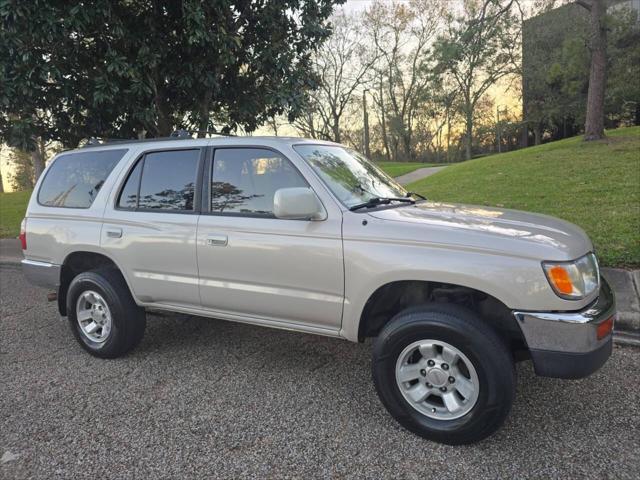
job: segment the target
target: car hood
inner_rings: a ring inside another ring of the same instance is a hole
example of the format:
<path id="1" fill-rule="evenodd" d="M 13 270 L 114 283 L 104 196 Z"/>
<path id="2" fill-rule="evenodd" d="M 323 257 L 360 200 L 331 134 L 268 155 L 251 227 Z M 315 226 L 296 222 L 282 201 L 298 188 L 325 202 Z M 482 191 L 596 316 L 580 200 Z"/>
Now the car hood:
<path id="1" fill-rule="evenodd" d="M 410 241 L 419 241 L 449 245 L 455 244 L 476 249 L 488 250 L 547 260 L 573 260 L 593 250 L 592 243 L 582 229 L 568 222 L 550 216 L 513 210 L 471 205 L 440 203 L 425 201 L 413 205 L 372 211 L 369 215 L 388 224 L 389 236 L 403 238 Z M 406 228 L 399 228 L 402 223 Z"/>

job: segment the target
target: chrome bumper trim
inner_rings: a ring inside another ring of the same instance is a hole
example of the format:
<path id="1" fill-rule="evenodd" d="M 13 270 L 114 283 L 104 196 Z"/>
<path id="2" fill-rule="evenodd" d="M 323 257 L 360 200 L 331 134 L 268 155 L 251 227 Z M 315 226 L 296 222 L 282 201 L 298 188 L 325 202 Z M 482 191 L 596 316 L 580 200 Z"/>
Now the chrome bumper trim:
<path id="1" fill-rule="evenodd" d="M 560 352 L 582 353 L 590 352 L 599 348 L 611 338 L 608 336 L 600 340 L 597 339 L 597 325 L 616 314 L 615 298 L 613 292 L 605 279 L 601 277 L 601 284 L 598 298 L 586 308 L 577 312 L 538 312 L 516 311 L 514 314 L 522 331 L 529 348 L 539 350 L 550 350 Z"/>
<path id="2" fill-rule="evenodd" d="M 47 288 L 57 288 L 60 282 L 60 276 L 61 266 L 51 263 L 24 259 L 21 261 L 23 273 L 29 282 L 35 285 Z"/>

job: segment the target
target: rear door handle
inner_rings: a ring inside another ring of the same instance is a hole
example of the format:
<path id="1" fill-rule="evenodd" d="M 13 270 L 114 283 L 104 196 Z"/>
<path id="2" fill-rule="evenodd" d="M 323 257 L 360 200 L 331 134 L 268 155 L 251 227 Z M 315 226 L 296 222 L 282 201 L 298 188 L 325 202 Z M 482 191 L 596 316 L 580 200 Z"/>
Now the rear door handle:
<path id="1" fill-rule="evenodd" d="M 108 238 L 121 238 L 123 233 L 121 228 L 111 228 L 106 231 L 106 234 Z"/>
<path id="2" fill-rule="evenodd" d="M 209 246 L 227 246 L 228 242 L 228 238 L 227 235 L 215 234 L 209 234 L 208 236 L 207 234 L 206 244 Z"/>

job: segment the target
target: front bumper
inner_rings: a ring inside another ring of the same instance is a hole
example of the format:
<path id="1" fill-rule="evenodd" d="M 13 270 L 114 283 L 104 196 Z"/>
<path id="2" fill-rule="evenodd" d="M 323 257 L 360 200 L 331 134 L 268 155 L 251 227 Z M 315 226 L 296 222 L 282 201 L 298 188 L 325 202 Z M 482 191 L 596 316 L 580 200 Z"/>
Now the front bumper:
<path id="1" fill-rule="evenodd" d="M 39 286 L 53 289 L 58 287 L 60 283 L 60 275 L 61 267 L 62 266 L 50 263 L 25 259 L 21 261 L 23 273 L 28 281 L 33 284 Z"/>
<path id="2" fill-rule="evenodd" d="M 562 378 L 581 378 L 589 375 L 599 369 L 610 356 L 612 348 L 612 335 L 610 334 L 599 340 L 597 334 L 597 329 L 600 324 L 616 315 L 615 297 L 606 280 L 601 277 L 601 285 L 598 298 L 585 309 L 577 312 L 513 312 L 516 318 L 529 348 L 536 373 L 542 376 Z"/>

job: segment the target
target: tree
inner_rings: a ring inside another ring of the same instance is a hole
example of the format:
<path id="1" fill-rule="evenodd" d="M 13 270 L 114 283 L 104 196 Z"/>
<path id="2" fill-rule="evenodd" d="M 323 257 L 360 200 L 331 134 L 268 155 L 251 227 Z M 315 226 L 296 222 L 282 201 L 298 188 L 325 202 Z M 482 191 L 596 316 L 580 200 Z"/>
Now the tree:
<path id="1" fill-rule="evenodd" d="M 2 175 L 2 167 L 1 162 L 2 156 L 2 152 L 4 149 L 4 144 L 3 146 L 0 142 L 0 193 L 4 193 L 4 187 Z"/>
<path id="2" fill-rule="evenodd" d="M 608 23 L 610 30 L 608 34 L 608 45 L 607 49 L 609 61 L 607 76 L 606 98 L 605 109 L 608 121 L 615 125 L 622 123 L 640 125 L 640 77 L 640 26 L 638 22 L 640 18 L 640 12 L 631 9 L 623 10 L 619 8 L 609 16 Z"/>
<path id="3" fill-rule="evenodd" d="M 606 0 L 576 0 L 577 4 L 585 8 L 590 12 L 589 33 L 589 48 L 591 52 L 591 58 L 584 138 L 586 141 L 604 139 L 604 122 L 605 90 L 607 78 L 607 29 L 605 20 L 607 7 Z"/>
<path id="4" fill-rule="evenodd" d="M 461 108 L 465 125 L 465 155 L 468 160 L 472 157 L 474 114 L 476 106 L 486 92 L 502 78 L 518 71 L 517 63 L 519 58 L 520 40 L 520 31 L 517 20 L 512 11 L 514 0 L 504 3 L 499 0 L 483 0 L 481 4 L 475 0 L 465 0 L 464 13 L 460 18 L 449 14 L 449 29 L 437 42 L 435 55 L 438 61 L 438 72 L 450 75 L 458 85 L 461 97 Z"/>
<path id="5" fill-rule="evenodd" d="M 313 70 L 317 77 L 317 85 L 308 92 L 306 109 L 313 113 L 313 118 L 304 115 L 299 119 L 298 126 L 306 134 L 313 132 L 324 138 L 341 143 L 341 123 L 358 90 L 367 80 L 372 66 L 377 58 L 365 49 L 361 33 L 364 27 L 356 17 L 341 13 L 331 17 L 332 31 L 331 35 L 312 57 Z"/>
<path id="6" fill-rule="evenodd" d="M 300 112 L 302 93 L 312 85 L 311 55 L 329 34 L 327 20 L 334 6 L 344 0 L 273 0 L 266 2 L 219 0 L 173 2 L 165 0 L 94 0 L 80 3 L 57 0 L 0 0 L 0 139 L 36 152 L 36 139 L 45 142 L 56 140 L 68 147 L 75 147 L 80 140 L 91 136 L 124 137 L 167 135 L 178 127 L 230 132 L 240 127 L 250 132 L 273 115 L 284 113 L 294 117 Z"/>
<path id="7" fill-rule="evenodd" d="M 13 172 L 10 178 L 11 185 L 14 191 L 20 191 L 33 189 L 34 185 L 34 169 L 31 159 L 31 155 L 27 152 L 21 151 L 17 149 L 12 149 L 8 157 L 9 163 L 13 168 Z"/>
<path id="8" fill-rule="evenodd" d="M 534 127 L 538 143 L 543 132 L 555 139 L 575 135 L 583 130 L 586 118 L 591 60 L 591 53 L 589 49 L 590 12 L 573 2 L 542 15 L 526 20 L 523 26 L 523 102 L 525 117 Z M 618 6 L 609 13 L 605 21 L 607 29 L 607 67 L 604 112 L 605 127 L 614 127 L 623 123 L 634 123 L 636 115 L 636 106 L 640 105 L 640 84 L 637 80 L 640 76 L 640 29 L 638 25 L 638 11 Z M 637 120 L 640 124 L 640 108 Z"/>
<path id="9" fill-rule="evenodd" d="M 379 120 L 382 124 L 384 145 L 388 156 L 398 160 L 398 148 L 406 160 L 416 159 L 415 138 L 415 130 L 418 117 L 424 110 L 425 103 L 429 96 L 429 86 L 432 80 L 431 72 L 432 68 L 429 50 L 441 26 L 444 8 L 443 3 L 423 0 L 413 0 L 406 4 L 397 4 L 387 5 L 381 2 L 374 3 L 366 15 L 365 23 L 371 39 L 371 43 L 379 59 L 376 65 L 376 87 L 371 91 L 379 112 Z"/>

